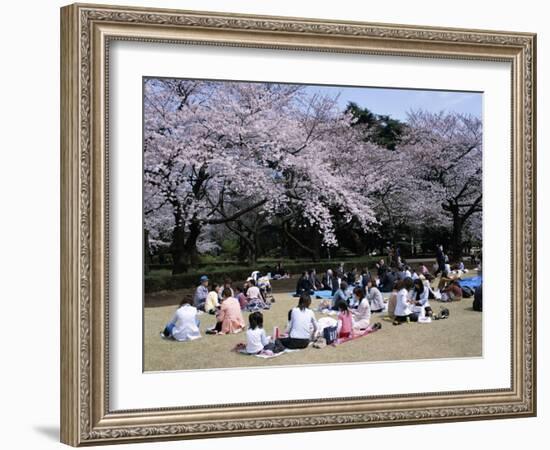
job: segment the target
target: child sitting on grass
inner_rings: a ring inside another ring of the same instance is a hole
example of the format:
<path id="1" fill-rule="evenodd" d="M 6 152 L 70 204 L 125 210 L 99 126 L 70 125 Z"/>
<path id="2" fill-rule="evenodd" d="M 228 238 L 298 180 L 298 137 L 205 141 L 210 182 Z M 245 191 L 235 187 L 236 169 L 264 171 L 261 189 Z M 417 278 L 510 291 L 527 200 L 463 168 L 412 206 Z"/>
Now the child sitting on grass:
<path id="1" fill-rule="evenodd" d="M 219 305 L 219 286 L 214 283 L 211 288 L 206 298 L 204 306 L 204 312 L 214 315 Z"/>
<path id="2" fill-rule="evenodd" d="M 353 337 L 353 323 L 352 314 L 348 307 L 347 303 L 341 301 L 338 305 L 339 312 L 338 317 L 338 324 L 337 326 L 338 338 L 349 338 Z"/>
<path id="3" fill-rule="evenodd" d="M 244 288 L 241 286 L 236 286 L 235 291 L 236 293 L 236 297 L 239 302 L 241 310 L 245 310 L 248 304 L 248 300 L 245 293 L 244 292 Z"/>
<path id="4" fill-rule="evenodd" d="M 246 352 L 250 354 L 257 354 L 263 351 L 270 342 L 270 338 L 266 334 L 263 328 L 263 314 L 258 311 L 250 313 L 249 318 L 249 327 L 246 333 L 247 340 L 246 347 Z"/>

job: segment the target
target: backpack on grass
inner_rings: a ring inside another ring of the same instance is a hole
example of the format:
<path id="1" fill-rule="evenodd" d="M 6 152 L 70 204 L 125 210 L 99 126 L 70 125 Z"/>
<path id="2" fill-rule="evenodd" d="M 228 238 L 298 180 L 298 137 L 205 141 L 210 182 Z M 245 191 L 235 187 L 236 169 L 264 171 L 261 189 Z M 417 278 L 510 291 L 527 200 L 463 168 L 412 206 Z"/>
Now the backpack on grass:
<path id="1" fill-rule="evenodd" d="M 462 294 L 463 298 L 469 298 L 473 296 L 474 295 L 474 291 L 471 287 L 467 286 L 463 286 L 465 287 L 461 287 L 462 291 Z"/>
<path id="2" fill-rule="evenodd" d="M 337 337 L 337 326 L 334 326 L 330 327 L 325 327 L 323 330 L 323 336 L 325 340 L 327 345 L 329 345 L 336 341 Z"/>

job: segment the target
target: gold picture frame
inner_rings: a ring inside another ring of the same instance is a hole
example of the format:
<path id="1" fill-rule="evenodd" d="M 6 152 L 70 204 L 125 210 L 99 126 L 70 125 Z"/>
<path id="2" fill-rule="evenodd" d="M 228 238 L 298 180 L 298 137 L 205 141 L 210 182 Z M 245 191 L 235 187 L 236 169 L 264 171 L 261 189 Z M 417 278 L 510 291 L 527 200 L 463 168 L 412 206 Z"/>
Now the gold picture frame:
<path id="1" fill-rule="evenodd" d="M 536 415 L 536 190 L 535 145 L 536 35 L 527 33 L 426 27 L 218 13 L 75 4 L 61 8 L 61 441 L 74 446 L 158 440 L 304 431 L 532 416 Z M 205 44 L 247 47 L 342 52 L 435 58 L 505 61 L 512 65 L 512 321 L 511 388 L 505 389 L 315 400 L 122 411 L 110 411 L 109 403 L 107 264 L 108 188 L 107 108 L 109 43 L 114 40 Z"/>

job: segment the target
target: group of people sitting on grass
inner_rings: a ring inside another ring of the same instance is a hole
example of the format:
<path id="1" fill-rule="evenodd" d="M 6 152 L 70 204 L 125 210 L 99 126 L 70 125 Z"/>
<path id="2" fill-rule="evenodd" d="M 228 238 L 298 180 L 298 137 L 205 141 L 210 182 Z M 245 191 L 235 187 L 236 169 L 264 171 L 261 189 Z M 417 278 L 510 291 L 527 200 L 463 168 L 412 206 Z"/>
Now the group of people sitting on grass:
<path id="1" fill-rule="evenodd" d="M 217 316 L 215 326 L 207 330 L 207 334 L 226 334 L 240 332 L 246 327 L 242 311 L 255 312 L 270 308 L 273 301 L 271 294 L 271 287 L 268 280 L 262 280 L 260 272 L 253 272 L 243 285 L 233 288 L 231 279 L 226 278 L 222 284 L 214 283 L 210 285 L 210 281 L 206 274 L 202 276 L 193 296 L 184 298 L 169 324 L 165 328 L 160 335 L 165 338 L 172 338 L 179 341 L 193 340 L 200 337 L 199 327 L 200 323 L 198 315 L 202 312 Z"/>
<path id="2" fill-rule="evenodd" d="M 256 311 L 270 308 L 273 301 L 271 294 L 271 286 L 268 279 L 267 280 L 260 276 L 259 272 L 253 272 L 251 276 L 243 284 L 233 288 L 232 281 L 230 278 L 226 278 L 223 284 L 212 283 L 212 286 L 206 274 L 200 278 L 200 283 L 196 289 L 193 298 L 193 304 L 199 311 L 203 311 L 210 314 L 216 314 L 225 298 L 224 294 L 227 289 L 231 297 L 237 299 L 241 310 L 252 311 Z"/>
<path id="3" fill-rule="evenodd" d="M 261 311 L 251 312 L 248 317 L 249 324 L 246 333 L 246 343 L 243 347 L 246 353 L 255 354 L 262 352 L 278 353 L 287 349 L 303 349 L 323 335 L 324 327 L 334 327 L 337 339 L 351 339 L 357 333 L 363 332 L 370 327 L 371 310 L 368 300 L 361 288 L 355 288 L 354 297 L 358 304 L 356 308 L 350 308 L 347 302 L 342 301 L 338 305 L 338 317 L 335 323 L 315 319 L 315 314 L 311 307 L 311 296 L 305 292 L 300 296 L 297 306 L 288 311 L 288 321 L 285 331 L 279 336 L 268 337 L 263 327 L 264 318 Z M 194 340 L 201 337 L 199 326 L 198 310 L 192 303 L 192 298 L 186 297 L 181 302 L 172 319 L 161 333 L 161 338 L 182 341 Z M 218 312 L 215 326 L 206 330 L 206 334 L 228 334 L 241 332 L 246 328 L 239 302 L 236 298 L 231 295 L 231 290 L 227 287 L 222 292 L 223 298 Z"/>
<path id="4" fill-rule="evenodd" d="M 299 297 L 298 305 L 289 311 L 286 332 L 277 342 L 279 350 L 286 348 L 295 349 L 307 347 L 313 338 L 319 335 L 326 326 L 336 326 L 338 338 L 348 338 L 369 328 L 372 314 L 386 312 L 393 320 L 394 326 L 407 322 L 428 321 L 432 318 L 446 318 L 434 316 L 429 300 L 456 301 L 463 299 L 463 291 L 459 282 L 460 277 L 466 270 L 461 262 L 453 269 L 444 266 L 437 290 L 432 288 L 431 283 L 434 279 L 424 264 L 415 270 L 403 262 L 399 268 L 390 268 L 380 259 L 374 277 L 366 267 L 360 272 L 355 267 L 347 273 L 343 271 L 343 264 L 336 270 L 328 269 L 320 281 L 314 269 L 303 273 L 298 281 L 295 296 Z M 216 324 L 207 330 L 206 334 L 228 334 L 243 331 L 246 326 L 242 311 L 250 311 L 247 335 L 247 349 L 257 349 L 262 342 L 263 348 L 270 343 L 263 329 L 263 317 L 261 310 L 270 308 L 271 286 L 261 281 L 261 274 L 253 272 L 242 287 L 233 288 L 231 279 L 225 279 L 223 285 L 213 284 L 210 288 L 208 276 L 202 276 L 193 298 L 185 298 L 171 320 L 161 333 L 161 337 L 184 341 L 200 338 L 198 311 L 216 315 Z M 311 296 L 318 290 L 330 290 L 332 299 L 321 302 L 318 309 L 323 312 L 330 311 L 337 316 L 336 324 L 330 322 L 331 318 L 324 318 L 317 321 L 311 307 Z M 383 299 L 382 292 L 391 292 L 388 302 Z M 479 289 L 478 302 L 481 309 L 481 289 Z"/>

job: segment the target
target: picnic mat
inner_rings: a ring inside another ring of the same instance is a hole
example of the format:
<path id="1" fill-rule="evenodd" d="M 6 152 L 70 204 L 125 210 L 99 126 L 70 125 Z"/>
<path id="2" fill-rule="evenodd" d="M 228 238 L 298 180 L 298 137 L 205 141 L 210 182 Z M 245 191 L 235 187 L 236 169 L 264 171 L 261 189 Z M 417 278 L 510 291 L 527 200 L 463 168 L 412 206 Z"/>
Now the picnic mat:
<path id="1" fill-rule="evenodd" d="M 278 353 L 265 353 L 251 354 L 246 352 L 246 349 L 242 349 L 240 350 L 236 350 L 237 353 L 242 354 L 248 356 L 254 356 L 265 359 L 269 359 L 277 357 L 286 353 L 290 353 L 300 351 L 300 349 L 286 349 Z"/>
<path id="2" fill-rule="evenodd" d="M 330 290 L 318 290 L 320 291 L 316 291 L 310 296 L 313 298 L 328 299 L 332 299 L 332 294 Z M 287 294 L 293 297 L 297 294 L 294 292 Z"/>
<path id="3" fill-rule="evenodd" d="M 377 331 L 382 328 L 372 328 L 372 326 L 368 328 L 360 334 L 356 334 L 352 337 L 346 338 L 340 338 L 335 341 L 332 345 L 340 345 L 350 341 L 358 339 L 373 333 Z"/>
<path id="4" fill-rule="evenodd" d="M 473 277 L 459 280 L 459 283 L 461 287 L 465 287 L 466 286 L 471 288 L 474 289 L 482 284 L 482 276 L 477 275 Z"/>

